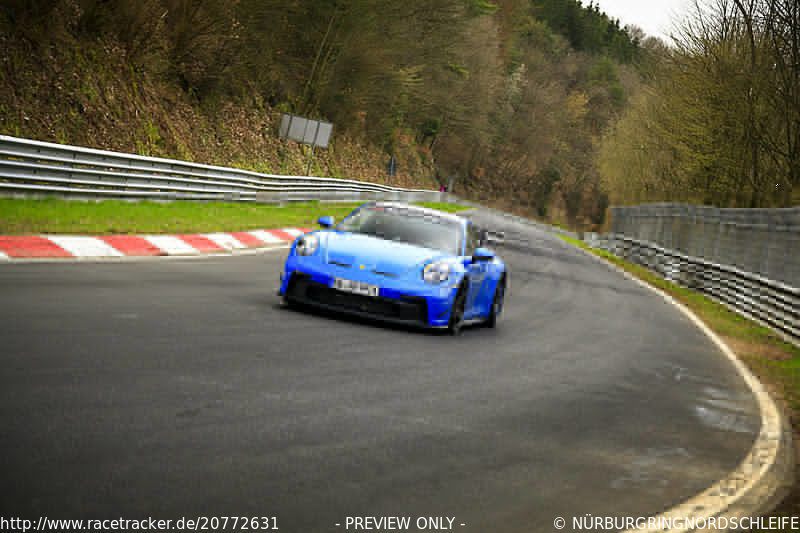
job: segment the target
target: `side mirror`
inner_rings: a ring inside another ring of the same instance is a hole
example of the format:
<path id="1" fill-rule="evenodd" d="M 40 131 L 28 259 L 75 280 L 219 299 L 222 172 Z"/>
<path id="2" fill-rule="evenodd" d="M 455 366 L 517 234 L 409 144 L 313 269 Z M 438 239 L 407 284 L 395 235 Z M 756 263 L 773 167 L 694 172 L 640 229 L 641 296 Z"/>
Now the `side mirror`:
<path id="1" fill-rule="evenodd" d="M 333 217 L 331 216 L 323 216 L 318 219 L 318 223 L 321 227 L 326 228 L 330 228 L 334 226 L 335 225 L 335 221 Z"/>
<path id="2" fill-rule="evenodd" d="M 472 259 L 473 262 L 488 261 L 492 261 L 496 256 L 494 252 L 485 248 L 478 248 L 473 252 Z"/>

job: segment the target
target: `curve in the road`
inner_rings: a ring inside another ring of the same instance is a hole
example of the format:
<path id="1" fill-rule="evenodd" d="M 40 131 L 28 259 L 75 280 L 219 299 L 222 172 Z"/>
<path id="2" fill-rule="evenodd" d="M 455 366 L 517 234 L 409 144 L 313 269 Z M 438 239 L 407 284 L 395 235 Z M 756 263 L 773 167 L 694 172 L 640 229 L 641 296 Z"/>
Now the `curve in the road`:
<path id="1" fill-rule="evenodd" d="M 502 252 L 513 277 L 499 329 L 472 328 L 457 338 L 332 316 L 281 309 L 274 294 L 285 253 L 185 261 L 105 264 L 7 264 L 0 267 L 0 365 L 4 370 L 0 378 L 0 465 L 8 480 L 0 501 L 1 515 L 77 518 L 210 515 L 277 516 L 284 531 L 335 531 L 347 516 L 454 516 L 462 531 L 551 531 L 557 516 L 653 516 L 689 499 L 734 470 L 750 450 L 760 431 L 760 412 L 747 384 L 714 343 L 673 307 L 549 234 L 485 213 L 474 213 L 478 221 L 505 231 L 514 244 Z"/>
<path id="2" fill-rule="evenodd" d="M 749 452 L 737 468 L 697 495 L 655 517 L 648 517 L 650 526 L 633 528 L 628 531 L 662 532 L 677 533 L 709 528 L 718 523 L 718 529 L 737 529 L 749 527 L 753 520 L 770 511 L 789 491 L 794 481 L 794 457 L 791 427 L 772 398 L 764 387 L 720 337 L 687 308 L 662 291 L 643 282 L 616 266 L 589 255 L 634 282 L 652 291 L 686 315 L 728 358 L 750 388 L 759 406 L 761 425 L 758 436 Z"/>

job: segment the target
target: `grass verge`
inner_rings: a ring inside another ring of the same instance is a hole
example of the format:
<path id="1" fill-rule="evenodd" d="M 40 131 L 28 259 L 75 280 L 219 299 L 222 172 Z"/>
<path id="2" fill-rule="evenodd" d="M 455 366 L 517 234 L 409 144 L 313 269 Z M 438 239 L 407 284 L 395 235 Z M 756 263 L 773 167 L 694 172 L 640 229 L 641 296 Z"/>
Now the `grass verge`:
<path id="1" fill-rule="evenodd" d="M 726 343 L 759 379 L 782 406 L 791 424 L 795 443 L 796 463 L 800 464 L 800 387 L 800 348 L 785 341 L 773 331 L 739 315 L 726 307 L 697 293 L 665 280 L 648 270 L 601 250 L 592 249 L 579 240 L 560 236 L 564 240 L 612 263 L 640 279 L 670 295 L 693 312 Z M 796 469 L 794 486 L 781 504 L 769 516 L 800 516 L 800 476 Z"/>
<path id="2" fill-rule="evenodd" d="M 187 201 L 161 202 L 144 201 L 132 202 L 117 200 L 87 201 L 54 199 L 16 199 L 0 198 L 0 235 L 60 234 L 81 235 L 200 233 L 293 227 L 315 227 L 319 216 L 330 215 L 340 220 L 362 203 L 302 203 L 280 206 L 226 202 L 191 202 Z M 439 203 L 425 203 L 421 205 L 451 212 L 463 210 L 462 206 Z"/>

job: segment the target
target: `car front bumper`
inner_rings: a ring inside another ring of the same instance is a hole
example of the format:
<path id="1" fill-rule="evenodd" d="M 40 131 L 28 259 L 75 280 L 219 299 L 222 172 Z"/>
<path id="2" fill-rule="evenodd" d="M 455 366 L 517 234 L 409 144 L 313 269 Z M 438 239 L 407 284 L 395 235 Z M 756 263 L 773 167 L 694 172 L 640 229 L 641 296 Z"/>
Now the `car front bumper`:
<path id="1" fill-rule="evenodd" d="M 314 262 L 299 261 L 291 255 L 281 276 L 281 287 L 277 293 L 294 302 L 310 305 L 334 311 L 406 324 L 430 327 L 444 327 L 448 324 L 450 313 L 458 286 L 448 282 L 437 285 L 429 284 L 421 280 L 417 283 L 412 283 L 406 278 L 394 278 L 366 272 L 354 272 L 352 268 L 340 267 L 328 264 L 318 265 Z M 333 289 L 333 281 L 335 277 L 373 284 L 380 287 L 378 296 L 366 296 Z"/>

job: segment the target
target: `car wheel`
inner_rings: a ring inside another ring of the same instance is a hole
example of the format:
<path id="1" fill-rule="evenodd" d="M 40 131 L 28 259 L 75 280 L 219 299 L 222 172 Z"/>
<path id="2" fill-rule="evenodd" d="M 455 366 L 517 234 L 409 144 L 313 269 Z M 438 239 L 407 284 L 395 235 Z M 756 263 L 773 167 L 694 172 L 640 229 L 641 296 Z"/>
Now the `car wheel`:
<path id="1" fill-rule="evenodd" d="M 452 336 L 457 336 L 461 334 L 467 293 L 466 284 L 463 284 L 459 289 L 455 297 L 448 324 L 448 330 Z"/>
<path id="2" fill-rule="evenodd" d="M 292 300 L 288 297 L 288 291 L 282 295 L 280 295 L 280 306 L 286 309 L 293 309 L 295 308 L 297 304 Z"/>
<path id="3" fill-rule="evenodd" d="M 489 315 L 487 318 L 486 323 L 487 327 L 492 328 L 496 327 L 498 317 L 502 311 L 505 293 L 505 275 L 499 281 L 496 288 L 493 301 L 491 306 Z"/>

